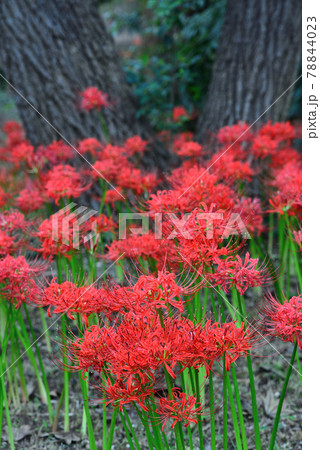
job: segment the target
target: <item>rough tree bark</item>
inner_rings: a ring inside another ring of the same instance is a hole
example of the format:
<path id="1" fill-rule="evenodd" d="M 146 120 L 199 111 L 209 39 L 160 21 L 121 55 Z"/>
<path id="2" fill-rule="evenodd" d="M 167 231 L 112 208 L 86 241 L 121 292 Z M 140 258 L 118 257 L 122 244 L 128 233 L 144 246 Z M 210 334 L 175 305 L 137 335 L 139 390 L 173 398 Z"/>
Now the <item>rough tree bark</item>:
<path id="1" fill-rule="evenodd" d="M 205 105 L 198 122 L 197 137 L 199 141 L 205 141 L 209 139 L 214 131 L 223 126 L 231 125 L 240 120 L 252 123 L 296 80 L 301 56 L 301 0 L 228 0 L 225 19 L 222 29 L 216 58 L 213 65 L 211 81 Z M 292 88 L 275 103 L 263 116 L 260 121 L 266 121 L 270 119 L 277 121 L 285 120 L 287 116 L 291 98 Z"/>
<path id="2" fill-rule="evenodd" d="M 9 81 L 65 138 L 74 143 L 85 137 L 103 137 L 96 112 L 85 113 L 78 108 L 79 93 L 89 86 L 95 86 L 107 93 L 114 105 L 111 109 L 103 111 L 110 136 L 116 142 L 120 142 L 126 138 L 136 134 L 148 139 L 153 136 L 147 123 L 137 119 L 136 114 L 137 109 L 136 102 L 127 84 L 121 67 L 112 36 L 108 33 L 98 11 L 96 1 L 92 0 L 0 0 L 0 31 L 1 39 L 0 58 L 2 70 Z M 35 145 L 48 143 L 54 139 L 62 139 L 20 96 L 13 92 L 29 140 Z M 155 141 L 145 160 L 164 168 L 168 166 L 168 151 Z"/>

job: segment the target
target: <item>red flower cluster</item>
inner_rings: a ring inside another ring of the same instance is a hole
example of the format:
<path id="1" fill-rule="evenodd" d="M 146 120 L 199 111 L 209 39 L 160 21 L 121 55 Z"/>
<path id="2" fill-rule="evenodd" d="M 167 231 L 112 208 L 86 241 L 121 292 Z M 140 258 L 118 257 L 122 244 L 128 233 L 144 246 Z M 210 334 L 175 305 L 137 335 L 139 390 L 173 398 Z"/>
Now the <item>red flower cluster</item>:
<path id="1" fill-rule="evenodd" d="M 81 93 L 81 97 L 82 97 L 80 105 L 81 108 L 86 110 L 89 111 L 93 109 L 97 109 L 98 111 L 103 107 L 110 107 L 111 104 L 108 99 L 108 94 L 104 93 L 103 93 L 96 87 L 88 87 L 86 90 Z"/>
<path id="2" fill-rule="evenodd" d="M 178 106 L 173 109 L 173 121 L 175 122 L 179 122 L 184 119 L 188 119 L 189 117 L 188 113 L 185 108 L 181 106 Z"/>
<path id="3" fill-rule="evenodd" d="M 168 420 L 173 420 L 171 427 L 173 429 L 178 422 L 183 422 L 184 427 L 188 427 L 192 423 L 198 423 L 198 416 L 202 413 L 203 409 L 201 403 L 198 403 L 195 396 L 190 396 L 176 389 L 173 389 L 173 398 L 159 398 L 159 405 L 156 411 L 160 416 L 163 423 L 162 430 L 164 431 L 165 426 Z"/>
<path id="4" fill-rule="evenodd" d="M 45 177 L 47 180 L 45 184 L 45 190 L 47 195 L 54 200 L 57 205 L 59 204 L 59 200 L 63 198 L 78 197 L 86 190 L 90 187 L 91 183 L 84 186 L 80 174 L 76 172 L 74 168 L 68 165 L 56 165 L 51 171 L 47 173 Z"/>
<path id="5" fill-rule="evenodd" d="M 22 303 L 26 303 L 33 302 L 40 298 L 40 288 L 34 279 L 44 270 L 45 266 L 37 264 L 31 265 L 25 260 L 24 256 L 18 256 L 17 258 L 7 255 L 6 257 L 0 260 L 0 293 L 3 298 L 14 305 L 17 310 L 20 307 Z"/>
<path id="6" fill-rule="evenodd" d="M 270 336 L 282 338 L 281 339 L 286 342 L 296 342 L 301 350 L 302 347 L 302 299 L 301 295 L 292 297 L 291 299 L 287 300 L 282 304 L 270 294 L 266 298 L 266 304 L 262 310 L 263 328 Z"/>
<path id="7" fill-rule="evenodd" d="M 226 259 L 219 261 L 217 269 L 211 277 L 212 280 L 216 286 L 220 285 L 223 290 L 227 293 L 233 286 L 240 294 L 244 295 L 245 291 L 250 287 L 262 286 L 266 281 L 267 272 L 265 268 L 258 268 L 258 259 L 252 259 L 247 251 L 243 262 L 239 255 L 234 258 L 227 257 Z"/>

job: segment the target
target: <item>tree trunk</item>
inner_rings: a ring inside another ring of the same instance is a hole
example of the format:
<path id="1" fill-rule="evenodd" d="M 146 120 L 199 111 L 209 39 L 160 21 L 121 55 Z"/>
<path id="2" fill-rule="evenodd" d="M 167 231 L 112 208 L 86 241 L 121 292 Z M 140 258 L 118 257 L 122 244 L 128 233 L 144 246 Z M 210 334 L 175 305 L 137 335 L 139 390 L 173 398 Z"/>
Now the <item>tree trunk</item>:
<path id="1" fill-rule="evenodd" d="M 301 56 L 301 0 L 228 0 L 224 25 L 223 25 L 217 53 L 212 72 L 212 76 L 206 103 L 198 121 L 197 136 L 199 141 L 205 141 L 211 138 L 213 132 L 224 126 L 233 124 L 241 120 L 251 124 L 258 119 L 283 92 L 296 80 Z M 260 122 L 269 120 L 278 121 L 286 120 L 293 89 L 289 89 L 261 118 Z"/>
<path id="2" fill-rule="evenodd" d="M 0 54 L 1 66 L 7 79 L 63 136 L 74 144 L 79 140 L 86 137 L 103 137 L 96 111 L 86 112 L 79 109 L 79 93 L 89 86 L 96 86 L 108 94 L 113 106 L 102 111 L 112 141 L 118 143 L 131 136 L 137 134 L 147 139 L 152 139 L 152 134 L 148 125 L 136 117 L 136 102 L 125 80 L 124 73 L 121 68 L 112 36 L 107 32 L 94 0 L 1 0 L 0 9 L 0 24 L 1 46 Z M 18 108 L 28 139 L 35 145 L 48 143 L 55 139 L 62 139 L 30 106 L 23 98 L 13 91 Z M 168 153 L 160 143 L 154 142 L 151 151 L 146 157 L 147 162 L 152 163 L 164 168 L 168 166 Z"/>

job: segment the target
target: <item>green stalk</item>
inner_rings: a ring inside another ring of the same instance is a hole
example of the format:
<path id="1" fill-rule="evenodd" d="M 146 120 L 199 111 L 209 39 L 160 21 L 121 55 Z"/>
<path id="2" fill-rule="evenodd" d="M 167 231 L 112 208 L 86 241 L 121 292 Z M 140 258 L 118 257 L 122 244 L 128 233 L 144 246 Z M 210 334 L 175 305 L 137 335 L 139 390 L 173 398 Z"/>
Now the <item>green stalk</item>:
<path id="1" fill-rule="evenodd" d="M 248 450 L 248 449 L 245 426 L 242 408 L 241 401 L 236 373 L 236 372 L 235 368 L 233 363 L 231 366 L 231 371 L 233 382 L 234 388 L 234 392 L 236 400 L 238 412 L 240 426 L 242 441 L 243 448 L 244 450 Z"/>
<path id="2" fill-rule="evenodd" d="M 202 418 L 200 414 L 199 414 L 197 418 L 198 419 L 197 422 L 199 435 L 200 445 L 200 450 L 204 450 L 203 430 L 202 427 Z M 200 403 L 201 403 L 200 389 L 199 382 L 199 374 L 198 370 L 194 370 L 195 375 L 196 391 L 197 402 Z"/>
<path id="3" fill-rule="evenodd" d="M 88 427 L 88 433 L 90 446 L 90 450 L 95 450 L 97 449 L 95 439 L 92 422 L 91 420 L 88 402 L 87 395 L 88 391 L 87 390 L 87 384 L 85 380 L 83 380 L 81 372 L 79 372 L 80 382 L 84 405 L 86 416 Z"/>
<path id="4" fill-rule="evenodd" d="M 128 424 L 129 428 L 134 440 L 136 447 L 137 450 L 141 450 L 141 448 L 137 437 L 135 431 L 133 427 L 129 416 L 127 412 L 124 407 L 123 412 L 125 417 Z"/>
<path id="5" fill-rule="evenodd" d="M 26 305 L 24 305 L 24 307 L 26 315 L 33 341 L 34 348 L 35 348 L 38 359 L 44 385 L 46 393 L 46 397 L 47 401 L 50 424 L 52 424 L 53 418 L 53 411 L 51 402 L 50 391 L 48 383 L 46 374 L 41 356 L 38 346 L 36 337 L 33 328 L 29 313 Z"/>
<path id="6" fill-rule="evenodd" d="M 216 443 L 215 422 L 214 401 L 214 395 L 213 382 L 212 371 L 210 371 L 209 376 L 209 381 L 210 401 L 210 417 L 211 437 L 211 450 L 216 450 Z"/>
<path id="7" fill-rule="evenodd" d="M 152 420 L 151 423 L 154 433 L 155 439 L 157 443 L 157 447 L 160 449 L 164 449 L 165 447 L 163 443 L 162 438 L 161 432 L 159 428 L 160 419 L 158 414 L 156 413 L 156 409 L 154 395 L 150 396 L 151 402 L 148 402 L 148 403 L 149 410 L 152 410 L 154 417 L 155 420 Z"/>
<path id="8" fill-rule="evenodd" d="M 111 422 L 108 435 L 107 446 L 107 450 L 111 450 L 113 438 L 115 427 L 117 414 L 118 412 L 118 408 L 116 408 L 113 410 Z"/>
<path id="9" fill-rule="evenodd" d="M 107 142 L 110 142 L 110 138 L 106 123 L 101 112 L 101 111 L 97 110 L 99 111 L 97 111 L 100 123 L 104 134 L 106 138 Z"/>
<path id="10" fill-rule="evenodd" d="M 44 404 L 48 404 L 48 400 L 47 393 L 44 383 L 40 375 L 36 360 L 32 350 L 32 346 L 27 333 L 24 323 L 24 321 L 21 314 L 19 314 L 18 319 L 21 330 L 21 332 L 17 326 L 16 329 L 17 335 L 33 367 L 37 380 L 39 388 L 39 392 L 41 397 L 41 399 Z"/>
<path id="11" fill-rule="evenodd" d="M 69 374 L 65 369 L 64 371 L 64 431 L 67 432 L 69 431 Z M 65 345 L 66 328 L 67 328 L 66 318 L 63 314 L 61 317 L 62 345 Z M 67 364 L 67 358 L 65 354 L 63 352 L 63 364 Z"/>
<path id="12" fill-rule="evenodd" d="M 175 435 L 176 439 L 177 449 L 185 449 L 183 432 L 181 422 L 178 422 L 174 428 Z M 172 384 L 172 379 L 165 366 L 164 370 L 167 387 L 170 399 L 173 399 Z"/>
<path id="13" fill-rule="evenodd" d="M 247 363 L 249 376 L 250 386 L 252 405 L 252 410 L 254 425 L 255 438 L 256 450 L 261 450 L 260 427 L 259 423 L 258 408 L 257 404 L 255 386 L 254 377 L 251 358 L 250 351 L 248 351 L 247 356 Z M 244 321 L 246 324 L 246 319 L 243 313 L 244 302 L 242 298 L 238 292 L 238 297 L 239 309 L 241 316 L 244 317 Z"/>
<path id="14" fill-rule="evenodd" d="M 189 425 L 188 430 L 188 437 L 190 450 L 193 450 L 193 443 L 191 430 Z M 186 389 L 186 384 L 184 376 L 184 371 L 182 371 L 181 374 L 181 383 L 183 391 L 183 392 L 187 392 Z"/>
<path id="15" fill-rule="evenodd" d="M 226 373 L 225 356 L 223 359 L 223 448 L 224 450 L 228 450 L 228 423 L 227 404 L 227 380 Z"/>
<path id="16" fill-rule="evenodd" d="M 271 256 L 272 255 L 273 249 L 273 240 L 274 222 L 274 215 L 273 213 L 269 213 L 269 221 L 268 240 L 268 252 Z"/>
<path id="17" fill-rule="evenodd" d="M 130 434 L 129 430 L 124 417 L 122 413 L 122 412 L 119 411 L 120 418 L 122 422 L 125 432 L 129 445 L 131 450 L 135 450 L 135 448 L 132 440 Z"/>
<path id="18" fill-rule="evenodd" d="M 233 396 L 232 388 L 231 386 L 229 373 L 228 372 L 226 373 L 227 379 L 227 386 L 229 394 L 229 400 L 231 412 L 233 423 L 234 428 L 237 447 L 238 450 L 242 450 L 243 447 L 242 447 L 240 434 L 237 415 L 234 401 Z"/>
<path id="19" fill-rule="evenodd" d="M 291 374 L 297 350 L 297 343 L 295 343 L 293 351 L 288 369 L 282 390 L 281 392 L 279 401 L 276 415 L 274 423 L 270 442 L 269 446 L 269 450 L 273 450 L 275 445 L 276 437 L 277 432 L 280 419 L 281 412 L 287 388 Z"/>
<path id="20" fill-rule="evenodd" d="M 157 450 L 157 448 L 152 435 L 149 428 L 148 422 L 145 416 L 145 414 L 141 414 L 136 404 L 135 403 L 133 404 L 137 412 L 141 422 L 143 425 L 145 429 L 148 443 L 149 447 L 149 449 L 153 449 L 154 446 Z"/>
<path id="21" fill-rule="evenodd" d="M 7 425 L 9 442 L 11 450 L 15 448 L 13 435 L 12 430 L 12 426 L 9 409 L 7 396 L 4 379 L 4 373 L 3 375 L 4 370 L 4 366 L 2 364 L 1 369 L 2 374 L 1 377 L 1 382 L 0 380 L 1 386 L 2 396 L 4 404 Z M 2 406 L 1 404 L 1 408 L 2 410 Z"/>
<path id="22" fill-rule="evenodd" d="M 45 337 L 48 353 L 51 353 L 52 351 L 51 343 L 50 339 L 49 330 L 47 325 L 45 313 L 43 309 L 44 308 L 40 308 L 40 316 L 44 333 L 45 333 Z"/>
<path id="23" fill-rule="evenodd" d="M 300 380 L 301 386 L 302 388 L 302 369 L 299 356 L 298 351 L 296 353 L 296 358 L 298 369 Z"/>

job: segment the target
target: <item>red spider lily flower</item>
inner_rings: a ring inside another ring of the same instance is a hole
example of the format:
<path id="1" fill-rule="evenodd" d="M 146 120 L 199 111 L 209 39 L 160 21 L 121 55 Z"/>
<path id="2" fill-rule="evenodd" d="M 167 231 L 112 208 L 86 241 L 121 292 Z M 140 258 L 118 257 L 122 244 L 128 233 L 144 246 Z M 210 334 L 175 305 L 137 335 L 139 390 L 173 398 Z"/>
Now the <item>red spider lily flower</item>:
<path id="1" fill-rule="evenodd" d="M 253 173 L 249 163 L 238 160 L 235 151 L 231 151 L 232 149 L 227 151 L 223 150 L 213 155 L 209 165 L 210 168 L 210 172 L 217 176 L 219 181 L 222 181 L 228 184 L 234 183 L 234 180 L 246 180 L 251 181 Z"/>
<path id="2" fill-rule="evenodd" d="M 119 171 L 116 178 L 116 182 L 121 188 L 126 189 L 130 189 L 138 195 L 144 194 L 142 192 L 149 191 L 155 187 L 158 181 L 155 175 L 150 173 L 145 175 L 138 169 L 130 167 L 125 167 L 120 171 Z"/>
<path id="3" fill-rule="evenodd" d="M 96 288 L 92 285 L 77 287 L 73 282 L 67 281 L 59 284 L 53 279 L 49 286 L 44 289 L 40 302 L 37 302 L 42 306 L 49 306 L 47 313 L 50 318 L 52 313 L 57 314 L 67 314 L 70 319 L 74 320 L 74 313 L 79 314 L 82 318 L 87 327 L 88 325 L 88 317 L 92 314 L 103 312 L 108 316 L 109 301 L 105 290 Z"/>
<path id="4" fill-rule="evenodd" d="M 75 215 L 67 211 L 61 215 L 52 215 L 49 219 L 45 219 L 40 225 L 37 232 L 34 233 L 34 236 L 39 238 L 41 242 L 41 249 L 32 249 L 42 254 L 45 259 L 52 260 L 54 256 L 59 255 L 64 256 L 69 259 L 74 250 L 73 242 L 74 238 L 74 223 L 76 223 L 78 219 Z M 69 227 L 63 227 L 63 222 L 65 219 L 67 215 Z"/>
<path id="5" fill-rule="evenodd" d="M 7 210 L 0 214 L 0 255 L 12 254 L 16 250 L 26 243 L 26 240 L 21 234 L 31 223 L 25 220 L 23 214 L 16 210 Z"/>
<path id="6" fill-rule="evenodd" d="M 248 353 L 252 348 L 255 341 L 255 333 L 248 328 L 245 328 L 242 322 L 239 328 L 235 321 L 226 323 L 213 323 L 208 320 L 205 326 L 207 339 L 207 344 L 205 352 L 209 363 L 206 368 L 208 376 L 208 369 L 211 369 L 213 361 L 215 359 L 224 358 L 226 370 L 229 371 L 232 363 L 233 363 L 241 356 L 247 356 Z"/>
<path id="7" fill-rule="evenodd" d="M 193 141 L 192 140 L 194 136 L 195 135 L 191 132 L 187 131 L 176 135 L 175 136 L 173 140 L 173 150 L 176 152 L 187 142 Z M 168 144 L 170 140 L 170 138 L 169 137 Z"/>
<path id="8" fill-rule="evenodd" d="M 127 139 L 124 144 L 124 146 L 126 150 L 126 155 L 131 156 L 137 153 L 138 153 L 142 154 L 145 150 L 148 143 L 148 142 L 143 140 L 137 135 Z"/>
<path id="9" fill-rule="evenodd" d="M 183 144 L 180 149 L 177 150 L 177 154 L 182 157 L 189 157 L 194 158 L 199 157 L 202 155 L 202 151 L 203 149 L 201 145 L 196 142 L 190 141 L 183 143 Z"/>
<path id="10" fill-rule="evenodd" d="M 273 209 L 269 211 L 274 211 L 284 215 L 284 211 L 286 211 L 288 215 L 294 215 L 301 216 L 302 208 L 302 171 L 301 166 L 294 163 L 289 163 L 275 172 L 275 176 L 271 184 L 276 190 L 269 200 L 269 202 L 273 208 Z"/>
<path id="11" fill-rule="evenodd" d="M 120 202 L 125 200 L 123 194 L 122 195 L 122 190 L 120 187 L 116 187 L 116 189 L 111 189 L 106 191 L 105 196 L 105 204 L 109 204 L 113 206 L 114 206 L 116 202 Z"/>
<path id="12" fill-rule="evenodd" d="M 17 168 L 22 162 L 26 162 L 29 167 L 33 167 L 34 151 L 34 147 L 28 142 L 22 142 L 12 148 L 11 156 L 11 160 Z"/>
<path id="13" fill-rule="evenodd" d="M 225 292 L 228 292 L 232 286 L 242 295 L 244 295 L 245 291 L 250 287 L 262 286 L 267 280 L 266 275 L 267 273 L 266 268 L 258 268 L 258 259 L 250 258 L 250 254 L 247 252 L 243 261 L 238 254 L 236 258 L 228 257 L 224 260 L 219 261 L 217 269 L 211 278 L 215 285 L 220 285 Z"/>
<path id="14" fill-rule="evenodd" d="M 20 211 L 13 209 L 5 211 L 3 211 L 0 215 L 0 228 L 7 231 L 22 230 L 26 229 L 31 223 L 31 222 L 27 220 L 26 221 L 24 216 Z"/>
<path id="15" fill-rule="evenodd" d="M 249 234 L 255 234 L 260 235 L 265 229 L 263 222 L 263 215 L 262 210 L 261 203 L 260 199 L 256 198 L 242 197 L 236 201 L 234 209 L 233 208 L 234 213 L 239 213 L 245 227 L 245 229 L 241 230 L 241 224 L 239 224 L 240 228 L 240 231 L 249 232 Z"/>
<path id="16" fill-rule="evenodd" d="M 0 256 L 10 255 L 14 253 L 17 249 L 19 245 L 15 240 L 13 236 L 9 236 L 5 231 L 0 230 Z"/>
<path id="17" fill-rule="evenodd" d="M 126 148 L 117 145 L 107 144 L 102 150 L 101 154 L 99 155 L 99 159 L 103 160 L 105 159 L 114 161 L 116 163 L 120 160 L 119 167 L 121 167 L 120 164 L 122 164 L 124 161 L 127 166 L 128 162 L 126 155 Z"/>
<path id="18" fill-rule="evenodd" d="M 85 222 L 83 227 L 84 231 L 88 231 L 93 230 L 97 234 L 103 233 L 106 232 L 110 232 L 114 233 L 116 228 L 119 226 L 113 221 L 112 217 L 108 217 L 103 214 L 100 214 L 102 215 L 92 217 Z"/>
<path id="19" fill-rule="evenodd" d="M 94 179 L 103 178 L 115 182 L 117 178 L 119 173 L 130 165 L 126 157 L 125 157 L 119 153 L 117 159 L 112 155 L 107 158 L 104 155 L 104 158 L 97 161 L 93 164 L 91 174 Z M 103 153 L 100 154 L 103 156 Z M 103 151 L 104 152 L 105 148 Z"/>
<path id="20" fill-rule="evenodd" d="M 110 379 L 107 380 L 108 386 L 102 388 L 104 394 L 102 398 L 106 399 L 105 406 L 112 404 L 114 408 L 119 407 L 119 411 L 123 410 L 124 405 L 136 402 L 144 411 L 148 412 L 148 408 L 145 404 L 146 399 L 147 399 L 156 391 L 153 387 L 148 384 L 149 380 L 146 376 L 138 377 L 133 378 L 131 376 L 126 383 L 122 380 L 116 380 L 114 384 L 111 383 Z"/>
<path id="21" fill-rule="evenodd" d="M 259 131 L 259 135 L 263 136 L 267 136 L 279 143 L 285 141 L 285 142 L 290 141 L 296 138 L 296 132 L 293 126 L 288 122 L 284 122 L 280 123 L 278 122 L 273 124 L 269 120 L 268 123 L 262 126 Z"/>
<path id="22" fill-rule="evenodd" d="M 23 131 L 22 125 L 19 123 L 15 121 L 10 121 L 6 122 L 3 128 L 4 133 L 8 134 L 14 131 Z"/>
<path id="23" fill-rule="evenodd" d="M 108 251 L 105 257 L 113 261 L 124 258 L 129 258 L 138 261 L 140 257 L 145 258 L 152 258 L 156 260 L 158 264 L 158 267 L 162 268 L 166 262 L 171 263 L 176 257 L 176 252 L 171 242 L 167 242 L 164 240 L 158 239 L 157 240 L 153 234 L 146 234 L 142 235 L 131 235 L 126 239 L 122 239 L 118 241 L 113 241 L 110 245 L 106 247 Z"/>
<path id="24" fill-rule="evenodd" d="M 59 200 L 66 197 L 69 198 L 71 197 L 75 198 L 80 196 L 82 192 L 88 189 L 91 185 L 90 183 L 84 186 L 83 186 L 80 174 L 76 172 L 74 168 L 68 165 L 56 165 L 51 171 L 46 174 L 47 181 L 45 185 L 45 190 L 47 195 L 54 200 L 57 205 L 59 204 Z"/>
<path id="25" fill-rule="evenodd" d="M 56 141 L 55 139 L 52 143 L 45 147 L 40 147 L 39 150 L 42 158 L 47 161 L 54 165 L 60 164 L 65 162 L 70 159 L 74 156 L 74 152 L 72 148 L 62 140 Z"/>
<path id="26" fill-rule="evenodd" d="M 285 148 L 276 149 L 278 150 L 271 156 L 271 160 L 270 167 L 276 170 L 286 165 L 289 161 L 292 163 L 296 164 L 298 168 L 301 163 L 302 155 L 299 153 L 294 149 L 289 147 L 285 147 Z"/>
<path id="27" fill-rule="evenodd" d="M 148 307 L 155 306 L 156 309 L 161 307 L 169 309 L 169 304 L 179 310 L 179 312 L 183 312 L 183 306 L 184 304 L 183 295 L 187 293 L 187 289 L 176 284 L 176 276 L 174 273 L 170 273 L 166 271 L 159 271 L 157 277 L 153 275 L 144 275 L 140 276 L 133 289 L 135 293 L 137 293 L 143 298 L 147 298 Z"/>
<path id="28" fill-rule="evenodd" d="M 80 107 L 85 110 L 89 111 L 93 109 L 98 109 L 96 110 L 100 111 L 102 107 L 110 107 L 111 104 L 108 99 L 108 94 L 106 93 L 101 92 L 97 87 L 88 87 L 87 89 L 80 94 L 82 98 L 81 100 Z"/>
<path id="29" fill-rule="evenodd" d="M 19 207 L 25 214 L 35 211 L 39 209 L 44 205 L 45 201 L 45 197 L 35 185 L 29 184 L 26 188 L 21 190 L 18 197 L 15 200 L 15 205 Z"/>
<path id="30" fill-rule="evenodd" d="M 265 297 L 266 303 L 261 312 L 263 329 L 271 336 L 280 338 L 285 342 L 296 342 L 301 350 L 302 347 L 302 299 L 301 295 L 295 296 L 288 300 L 286 299 L 282 305 L 281 303 L 269 293 L 270 294 Z"/>
<path id="31" fill-rule="evenodd" d="M 204 266 L 210 266 L 219 262 L 221 256 L 226 256 L 235 252 L 238 248 L 229 244 L 223 245 L 224 235 L 228 221 L 228 214 L 224 211 L 215 209 L 213 204 L 209 209 L 205 204 L 201 204 L 204 209 L 197 208 L 193 210 L 186 220 L 175 216 L 174 218 L 169 216 L 169 220 L 163 223 L 163 228 L 164 234 L 168 240 L 175 239 L 177 243 L 176 250 L 176 260 L 183 263 L 189 270 L 193 270 L 194 266 L 198 270 Z"/>
<path id="32" fill-rule="evenodd" d="M 22 303 L 29 303 L 30 301 L 34 301 L 40 297 L 40 289 L 34 279 L 37 276 L 45 269 L 45 266 L 36 264 L 31 265 L 25 260 L 24 256 L 19 256 L 15 258 L 9 255 L 0 260 L 0 295 L 14 305 L 17 310 L 20 307 Z"/>
<path id="33" fill-rule="evenodd" d="M 278 142 L 272 139 L 267 135 L 258 135 L 257 137 L 253 139 L 252 144 L 250 150 L 253 154 L 255 158 L 266 158 L 266 157 L 274 155 L 276 151 L 278 146 Z"/>
<path id="34" fill-rule="evenodd" d="M 163 423 L 162 430 L 164 431 L 165 426 L 169 420 L 174 420 L 171 426 L 172 430 L 178 422 L 182 422 L 184 427 L 188 427 L 192 423 L 198 423 L 198 417 L 203 411 L 201 403 L 197 402 L 196 397 L 188 395 L 175 388 L 172 390 L 173 398 L 163 398 L 163 397 L 159 399 L 159 405 L 156 410 L 160 417 Z"/>
<path id="35" fill-rule="evenodd" d="M 90 153 L 92 156 L 96 156 L 98 152 L 98 151 L 102 149 L 102 144 L 95 138 L 87 138 L 80 141 L 79 141 L 77 149 L 82 155 L 86 153 Z"/>
<path id="36" fill-rule="evenodd" d="M 226 146 L 229 146 L 235 143 L 235 141 L 241 143 L 245 141 L 249 141 L 253 138 L 249 128 L 249 124 L 243 122 L 239 122 L 232 126 L 228 126 L 221 128 L 217 134 L 217 138 L 220 143 Z"/>
<path id="37" fill-rule="evenodd" d="M 4 125 L 3 130 L 8 136 L 7 137 L 7 142 L 8 146 L 12 148 L 13 147 L 21 143 L 25 138 L 24 130 L 23 129 L 21 125 L 17 122 L 13 121 L 9 121 Z"/>
<path id="38" fill-rule="evenodd" d="M 173 112 L 173 121 L 177 123 L 187 119 L 189 118 L 189 115 L 185 108 L 181 106 L 176 106 L 178 107 L 174 107 Z"/>

